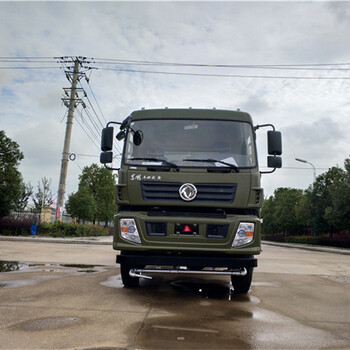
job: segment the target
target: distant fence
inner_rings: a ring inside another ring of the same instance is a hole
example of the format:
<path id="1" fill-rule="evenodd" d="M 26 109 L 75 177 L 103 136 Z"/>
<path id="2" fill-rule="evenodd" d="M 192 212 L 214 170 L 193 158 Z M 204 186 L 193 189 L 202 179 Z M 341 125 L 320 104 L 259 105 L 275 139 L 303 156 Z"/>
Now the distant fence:
<path id="1" fill-rule="evenodd" d="M 34 211 L 20 211 L 22 212 L 15 211 L 17 212 L 12 212 L 10 216 L 19 217 L 27 217 L 29 218 L 33 216 L 35 212 L 40 218 L 40 212 Z M 64 213 L 62 217 L 62 222 L 67 223 L 73 223 L 73 219 L 70 214 L 68 214 Z M 50 221 L 52 224 L 55 220 L 55 213 L 53 212 L 52 211 L 50 217 Z"/>
<path id="2" fill-rule="evenodd" d="M 19 212 L 17 211 L 13 211 L 15 212 L 11 212 L 10 216 L 17 217 L 26 217 L 31 218 L 34 214 L 35 213 L 40 217 L 40 212 L 34 211 L 23 211 Z M 62 222 L 65 223 L 75 223 L 75 220 L 72 218 L 70 214 L 64 213 L 63 212 L 62 218 Z M 53 223 L 55 222 L 55 212 L 52 211 L 50 217 L 50 222 Z M 96 221 L 94 225 L 105 226 L 105 222 L 102 222 Z M 86 221 L 83 223 L 89 225 L 93 223 L 89 221 Z M 111 222 L 111 226 L 113 226 L 113 222 Z"/>

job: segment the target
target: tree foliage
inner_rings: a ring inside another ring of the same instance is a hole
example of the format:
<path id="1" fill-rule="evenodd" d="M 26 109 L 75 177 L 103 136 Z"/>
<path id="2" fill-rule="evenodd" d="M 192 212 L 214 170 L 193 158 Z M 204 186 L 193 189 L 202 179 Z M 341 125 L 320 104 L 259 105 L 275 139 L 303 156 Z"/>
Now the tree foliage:
<path id="1" fill-rule="evenodd" d="M 96 205 L 96 209 L 94 215 L 94 220 L 105 221 L 109 221 L 113 218 L 116 209 L 114 201 L 115 181 L 115 177 L 108 169 L 100 167 L 96 164 L 92 164 L 91 166 L 84 167 L 83 171 L 79 178 L 79 190 L 86 189 L 93 197 L 95 201 Z"/>
<path id="2" fill-rule="evenodd" d="M 17 168 L 18 168 L 20 162 L 24 157 L 22 152 L 21 152 L 17 143 L 6 136 L 4 131 L 0 130 L 0 217 L 6 216 L 13 210 L 17 209 L 19 201 L 21 197 L 21 187 L 23 184 L 23 180 L 21 174 Z"/>
<path id="3" fill-rule="evenodd" d="M 264 220 L 264 224 L 268 223 L 264 228 L 264 232 L 268 229 L 271 233 L 282 232 L 285 234 L 291 234 L 295 232 L 300 228 L 297 222 L 296 217 L 296 209 L 298 205 L 302 198 L 303 193 L 302 190 L 295 189 L 289 188 L 279 188 L 274 191 L 274 196 L 269 198 L 268 200 L 265 200 L 262 213 Z"/>
<path id="4" fill-rule="evenodd" d="M 26 208 L 30 197 L 32 196 L 33 192 L 33 187 L 30 182 L 27 184 L 26 185 L 23 181 L 20 186 L 20 196 L 18 202 L 17 209 L 20 211 L 24 211 Z"/>
<path id="5" fill-rule="evenodd" d="M 38 183 L 37 187 L 37 191 L 32 197 L 35 207 L 36 211 L 40 211 L 42 207 L 52 205 L 53 201 L 53 196 L 51 188 L 52 183 L 52 179 L 48 179 L 44 176 Z"/>
<path id="6" fill-rule="evenodd" d="M 346 159 L 344 163 L 344 170 L 336 165 L 317 177 L 316 181 L 305 191 L 294 189 L 280 188 L 274 191 L 274 195 L 264 201 L 262 212 L 262 216 L 264 220 L 263 229 L 263 233 L 270 234 L 280 233 L 289 234 L 298 234 L 303 230 L 307 229 L 318 234 L 329 234 L 331 237 L 335 231 L 350 231 L 350 159 Z"/>
<path id="7" fill-rule="evenodd" d="M 345 171 L 339 171 L 338 175 L 333 183 L 329 184 L 329 193 L 330 203 L 325 209 L 325 218 L 330 225 L 339 230 L 350 230 L 350 159 L 346 159 L 344 164 L 345 168 Z"/>
<path id="8" fill-rule="evenodd" d="M 96 212 L 96 203 L 94 198 L 90 192 L 86 189 L 82 189 L 70 195 L 66 203 L 66 209 L 69 214 L 73 217 L 78 218 L 78 223 L 82 220 L 92 221 Z"/>

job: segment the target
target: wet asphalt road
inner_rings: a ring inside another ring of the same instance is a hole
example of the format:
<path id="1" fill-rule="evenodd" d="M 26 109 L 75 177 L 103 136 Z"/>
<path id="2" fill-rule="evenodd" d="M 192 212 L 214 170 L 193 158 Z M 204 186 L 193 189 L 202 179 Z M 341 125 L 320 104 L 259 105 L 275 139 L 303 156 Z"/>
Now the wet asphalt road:
<path id="1" fill-rule="evenodd" d="M 0 260 L 15 260 L 35 263 L 20 265 L 18 271 L 0 273 L 0 349 L 7 349 L 165 349 L 350 349 L 350 256 L 265 246 L 254 275 L 252 288 L 247 296 L 232 295 L 227 278 L 208 278 L 169 276 L 155 278 L 151 281 L 142 280 L 140 288 L 133 290 L 123 289 L 118 268 L 113 267 L 115 254 L 110 246 L 60 244 L 32 242 L 0 242 Z"/>

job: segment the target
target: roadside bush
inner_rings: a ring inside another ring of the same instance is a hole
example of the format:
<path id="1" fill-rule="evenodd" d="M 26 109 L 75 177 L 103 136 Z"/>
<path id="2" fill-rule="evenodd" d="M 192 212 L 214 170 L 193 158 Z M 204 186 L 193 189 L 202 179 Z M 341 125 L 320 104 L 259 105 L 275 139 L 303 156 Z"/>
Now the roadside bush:
<path id="1" fill-rule="evenodd" d="M 318 240 L 318 244 L 323 245 L 332 246 L 337 247 L 350 248 L 350 236 L 348 235 L 340 235 L 338 236 L 334 236 L 333 238 L 323 237 L 319 238 Z"/>
<path id="2" fill-rule="evenodd" d="M 41 236 L 60 237 L 80 237 L 103 236 L 113 235 L 113 227 L 107 228 L 101 226 L 65 223 L 59 222 L 53 223 L 44 223 L 39 225 L 37 229 L 37 235 Z M 0 235 L 30 236 L 31 217 L 16 217 L 12 216 L 10 217 L 5 217 L 0 219 Z"/>
<path id="3" fill-rule="evenodd" d="M 278 242 L 287 243 L 306 244 L 315 245 L 330 246 L 344 248 L 350 248 L 350 234 L 344 234 L 342 235 L 338 235 L 331 238 L 328 236 L 320 236 L 316 237 L 312 236 L 293 236 L 271 235 L 262 235 L 262 240 Z"/>
<path id="4" fill-rule="evenodd" d="M 30 235 L 31 218 L 22 216 L 23 217 L 8 216 L 10 217 L 5 217 L 0 219 L 0 234 L 5 235 Z"/>
<path id="5" fill-rule="evenodd" d="M 285 242 L 284 238 L 286 238 L 282 235 L 262 235 L 261 238 L 263 240 L 278 242 Z"/>
<path id="6" fill-rule="evenodd" d="M 285 242 L 288 243 L 304 244 L 317 245 L 318 243 L 318 239 L 317 237 L 307 236 L 298 236 L 294 237 L 285 237 Z"/>
<path id="7" fill-rule="evenodd" d="M 39 235 L 55 237 L 80 237 L 103 236 L 113 235 L 113 228 L 107 228 L 100 226 L 91 225 L 75 224 L 66 223 L 58 222 L 53 223 L 39 225 L 37 234 Z"/>

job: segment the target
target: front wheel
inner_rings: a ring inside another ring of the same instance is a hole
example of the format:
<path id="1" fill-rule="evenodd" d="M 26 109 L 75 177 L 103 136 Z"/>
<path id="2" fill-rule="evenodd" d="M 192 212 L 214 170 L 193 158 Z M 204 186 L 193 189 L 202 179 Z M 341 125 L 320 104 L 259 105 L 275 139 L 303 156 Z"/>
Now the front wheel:
<path id="1" fill-rule="evenodd" d="M 139 286 L 139 278 L 135 277 L 131 277 L 129 274 L 129 272 L 133 267 L 130 266 L 125 264 L 126 263 L 121 263 L 120 265 L 120 269 L 122 281 L 125 287 L 128 288 L 134 288 Z"/>
<path id="2" fill-rule="evenodd" d="M 253 267 L 246 268 L 248 273 L 244 276 L 239 276 L 231 275 L 231 279 L 232 285 L 234 290 L 232 291 L 236 294 L 244 294 L 248 293 L 249 290 L 251 285 L 253 273 Z"/>

